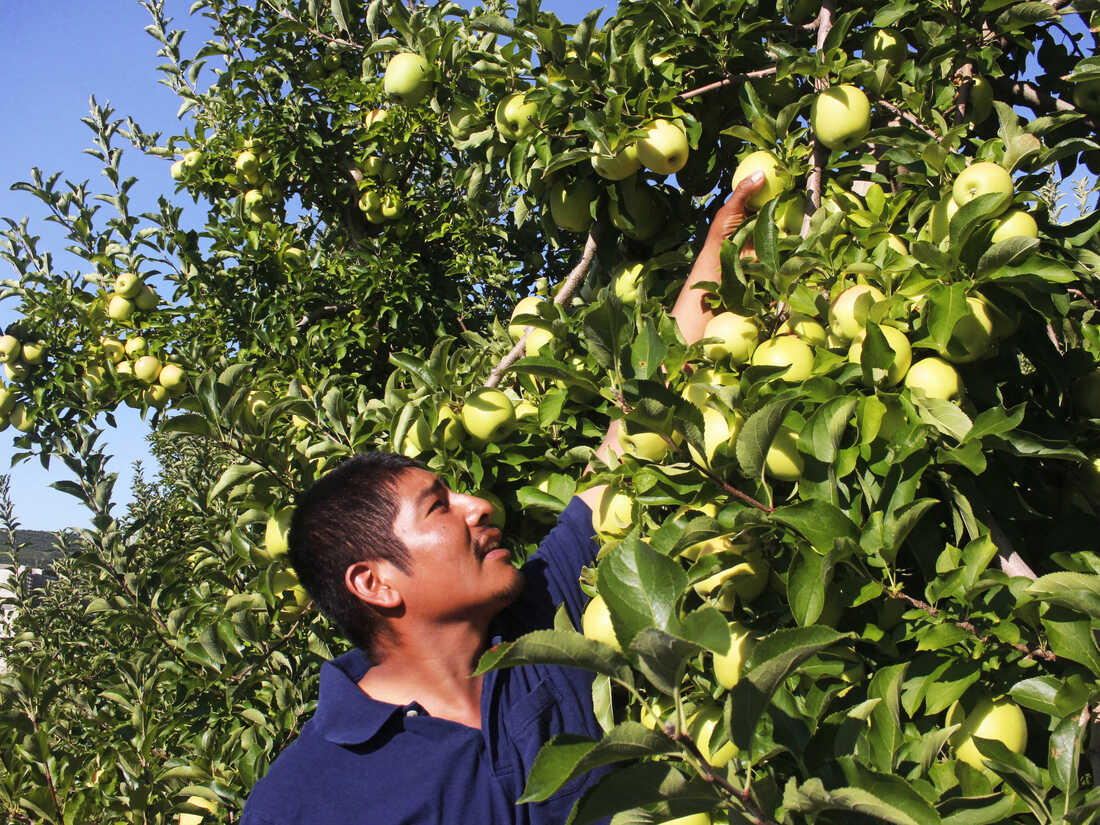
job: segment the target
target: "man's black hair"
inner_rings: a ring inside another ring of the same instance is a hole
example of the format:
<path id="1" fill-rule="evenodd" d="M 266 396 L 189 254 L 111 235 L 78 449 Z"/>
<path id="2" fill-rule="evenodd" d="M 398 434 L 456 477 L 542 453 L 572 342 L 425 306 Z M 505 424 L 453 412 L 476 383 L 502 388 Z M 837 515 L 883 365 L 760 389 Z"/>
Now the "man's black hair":
<path id="1" fill-rule="evenodd" d="M 370 654 L 378 631 L 378 615 L 373 607 L 363 602 L 350 592 L 345 585 L 345 572 L 349 566 L 359 561 L 384 559 L 407 573 L 409 558 L 407 547 L 392 533 L 399 505 L 396 495 L 396 479 L 402 472 L 422 466 L 407 457 L 384 452 L 356 454 L 320 479 L 298 499 L 289 532 L 289 558 L 298 578 L 323 614 L 335 623 L 353 644 Z"/>

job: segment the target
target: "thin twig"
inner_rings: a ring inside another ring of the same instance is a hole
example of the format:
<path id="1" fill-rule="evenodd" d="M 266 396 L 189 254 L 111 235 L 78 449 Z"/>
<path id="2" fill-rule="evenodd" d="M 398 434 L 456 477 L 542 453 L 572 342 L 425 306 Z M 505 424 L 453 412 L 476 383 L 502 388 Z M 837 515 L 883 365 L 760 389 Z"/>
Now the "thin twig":
<path id="1" fill-rule="evenodd" d="M 776 66 L 766 68 L 732 76 L 680 94 L 679 99 L 684 100 L 692 98 L 724 87 L 736 83 L 744 82 L 748 80 L 762 78 L 776 73 Z"/>
<path id="2" fill-rule="evenodd" d="M 588 273 L 597 250 L 595 236 L 599 233 L 600 225 L 594 225 L 588 235 L 580 261 L 563 281 L 553 302 L 560 306 L 565 306 Z M 504 358 L 492 369 L 485 383 L 486 387 L 497 387 L 505 372 L 524 354 L 527 338 L 533 327 L 527 327 L 523 335 Z"/>
<path id="3" fill-rule="evenodd" d="M 876 104 L 881 107 L 912 124 L 930 137 L 938 141 L 942 138 L 932 129 L 923 123 L 914 115 L 902 109 L 884 98 L 880 98 Z"/>

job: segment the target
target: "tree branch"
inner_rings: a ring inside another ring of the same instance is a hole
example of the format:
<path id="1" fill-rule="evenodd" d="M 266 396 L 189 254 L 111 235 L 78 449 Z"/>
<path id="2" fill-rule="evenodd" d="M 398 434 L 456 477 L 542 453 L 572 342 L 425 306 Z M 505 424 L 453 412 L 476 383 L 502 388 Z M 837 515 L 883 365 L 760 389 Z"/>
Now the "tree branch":
<path id="1" fill-rule="evenodd" d="M 807 182 L 807 188 L 812 207 L 805 213 L 800 234 L 804 238 L 808 236 L 813 213 L 820 207 L 823 188 L 823 170 L 828 158 L 828 148 L 819 142 L 815 134 L 812 139 L 813 163 Z M 824 0 L 817 19 L 817 32 L 816 47 L 819 57 L 823 52 L 826 39 L 832 27 L 835 8 L 835 0 Z M 828 85 L 826 79 L 816 79 L 813 84 L 819 93 Z"/>
<path id="2" fill-rule="evenodd" d="M 732 76 L 680 94 L 678 99 L 685 100 L 737 83 L 741 83 L 747 80 L 762 78 L 776 73 L 776 66 L 766 68 Z"/>
<path id="3" fill-rule="evenodd" d="M 597 249 L 596 237 L 601 227 L 595 224 L 588 235 L 580 261 L 563 281 L 553 302 L 560 306 L 565 306 L 575 292 L 579 285 L 588 274 Z M 523 335 L 504 358 L 493 368 L 485 384 L 486 387 L 494 387 L 498 385 L 504 374 L 524 354 L 526 341 L 532 327 L 526 327 Z"/>
<path id="4" fill-rule="evenodd" d="M 919 120 L 916 116 L 902 109 L 883 97 L 876 101 L 877 105 L 915 126 L 930 137 L 938 141 L 942 138 L 932 129 Z"/>

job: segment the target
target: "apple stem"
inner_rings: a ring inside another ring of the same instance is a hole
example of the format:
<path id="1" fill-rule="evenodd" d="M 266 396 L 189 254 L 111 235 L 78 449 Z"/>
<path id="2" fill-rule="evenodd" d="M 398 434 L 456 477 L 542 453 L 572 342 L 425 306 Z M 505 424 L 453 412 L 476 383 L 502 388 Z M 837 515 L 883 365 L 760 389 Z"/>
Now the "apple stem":
<path id="1" fill-rule="evenodd" d="M 578 287 L 589 272 L 597 250 L 596 236 L 600 234 L 602 226 L 595 224 L 589 232 L 580 261 L 563 281 L 553 302 L 565 308 Z M 505 372 L 524 354 L 527 337 L 533 327 L 527 327 L 523 335 L 508 353 L 491 371 L 484 386 L 489 387 L 497 387 Z"/>

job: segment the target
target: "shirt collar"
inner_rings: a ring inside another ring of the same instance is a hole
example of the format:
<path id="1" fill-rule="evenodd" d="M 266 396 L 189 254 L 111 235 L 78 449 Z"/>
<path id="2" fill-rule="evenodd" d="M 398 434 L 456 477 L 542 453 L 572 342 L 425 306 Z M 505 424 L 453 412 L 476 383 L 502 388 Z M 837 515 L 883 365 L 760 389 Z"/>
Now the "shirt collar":
<path id="1" fill-rule="evenodd" d="M 312 719 L 325 739 L 338 745 L 358 745 L 372 738 L 393 714 L 400 709 L 398 706 L 377 701 L 369 696 L 360 689 L 358 682 L 370 666 L 364 651 L 354 649 L 322 665 L 317 709 Z"/>

